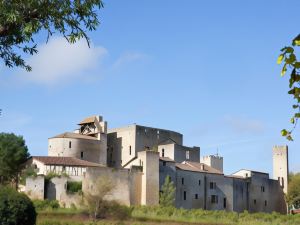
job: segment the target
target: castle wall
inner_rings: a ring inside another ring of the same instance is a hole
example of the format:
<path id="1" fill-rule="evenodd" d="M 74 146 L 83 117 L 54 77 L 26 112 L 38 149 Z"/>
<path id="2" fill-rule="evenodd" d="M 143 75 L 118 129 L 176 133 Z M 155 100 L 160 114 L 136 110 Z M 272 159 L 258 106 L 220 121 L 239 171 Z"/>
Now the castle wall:
<path id="1" fill-rule="evenodd" d="M 278 180 L 280 184 L 283 189 L 284 193 L 287 194 L 288 188 L 288 176 L 289 172 L 288 163 L 288 147 L 286 146 L 274 146 L 273 149 L 273 179 Z"/>
<path id="2" fill-rule="evenodd" d="M 44 176 L 38 176 L 36 177 L 27 177 L 26 180 L 25 193 L 32 199 L 38 199 L 43 200 L 44 198 Z"/>
<path id="3" fill-rule="evenodd" d="M 133 173 L 126 169 L 122 170 L 113 169 L 113 168 L 104 167 L 102 168 L 87 168 L 87 172 L 83 179 L 83 192 L 93 192 L 96 182 L 97 184 L 97 179 L 101 177 L 106 179 L 110 179 L 113 184 L 113 188 L 111 192 L 105 197 L 109 200 L 115 200 L 121 204 L 130 206 L 131 205 L 136 205 L 140 204 L 141 183 L 140 185 L 142 173 L 138 172 L 133 172 Z"/>
<path id="4" fill-rule="evenodd" d="M 84 160 L 97 163 L 101 163 L 99 162 L 105 163 L 106 159 L 106 154 L 102 155 L 101 154 L 105 150 L 106 152 L 106 146 L 103 151 L 103 147 L 105 144 L 106 140 L 100 141 L 102 140 L 94 140 L 74 138 L 51 138 L 49 139 L 48 140 L 48 156 L 58 156 L 73 157 Z"/>

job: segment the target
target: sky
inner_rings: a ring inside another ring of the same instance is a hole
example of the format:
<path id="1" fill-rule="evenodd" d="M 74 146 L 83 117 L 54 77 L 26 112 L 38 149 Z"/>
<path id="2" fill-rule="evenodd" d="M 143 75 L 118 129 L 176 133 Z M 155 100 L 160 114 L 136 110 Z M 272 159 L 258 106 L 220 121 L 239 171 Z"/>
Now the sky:
<path id="1" fill-rule="evenodd" d="M 0 121 L 0 132 L 13 132 L 24 137 L 31 155 L 47 155 L 48 138 L 64 132 L 74 130 L 82 119 L 91 115 L 102 115 L 108 123 L 109 128 L 119 127 L 135 123 L 142 125 L 177 131 L 184 135 L 184 145 L 201 147 L 201 155 L 218 154 L 224 157 L 224 170 L 227 175 L 243 168 L 267 172 L 272 176 L 272 145 L 289 145 L 289 171 L 300 172 L 300 126 L 293 132 L 295 141 L 289 142 L 279 134 L 282 128 L 291 128 L 289 120 L 293 113 L 293 99 L 288 94 L 288 77 L 280 77 L 281 66 L 275 64 L 281 48 L 289 44 L 298 33 L 300 1 L 296 0 L 281 1 L 277 0 L 267 1 L 212 0 L 208 1 L 191 0 L 187 1 L 161 0 L 146 1 L 136 0 L 126 1 L 106 0 L 104 8 L 98 12 L 101 23 L 96 32 L 88 33 L 93 43 L 89 49 L 83 39 L 72 46 L 56 33 L 46 45 L 46 36 L 41 33 L 37 37 L 39 54 L 32 56 L 26 56 L 26 60 L 34 69 L 30 73 L 18 68 L 8 69 L 0 62 L 0 103 L 2 110 Z"/>

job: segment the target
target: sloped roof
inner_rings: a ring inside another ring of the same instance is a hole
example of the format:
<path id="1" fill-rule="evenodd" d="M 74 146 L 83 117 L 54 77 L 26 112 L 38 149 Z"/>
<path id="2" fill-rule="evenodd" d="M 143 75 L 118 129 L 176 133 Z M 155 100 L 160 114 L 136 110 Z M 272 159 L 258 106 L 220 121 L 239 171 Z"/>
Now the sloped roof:
<path id="1" fill-rule="evenodd" d="M 168 157 L 160 157 L 159 160 L 163 161 L 172 162 L 176 162 L 174 160 Z"/>
<path id="2" fill-rule="evenodd" d="M 217 174 L 223 174 L 222 172 L 203 163 L 199 163 L 190 161 L 185 161 L 181 163 L 177 163 L 176 166 L 179 169 L 188 171 L 201 172 Z"/>
<path id="3" fill-rule="evenodd" d="M 102 167 L 104 166 L 100 164 L 87 161 L 78 159 L 74 157 L 67 157 L 43 156 L 32 156 L 32 159 L 35 159 L 45 164 L 46 165 L 54 165 L 69 166 L 88 167 Z"/>
<path id="4" fill-rule="evenodd" d="M 96 118 L 96 116 L 90 116 L 92 117 L 88 117 L 81 121 L 78 125 L 80 125 L 90 123 L 94 123 Z"/>
<path id="5" fill-rule="evenodd" d="M 61 134 L 60 134 L 53 137 L 51 138 L 71 138 L 84 139 L 95 140 L 99 140 L 95 137 L 93 137 L 85 135 L 74 133 L 70 132 L 66 132 Z"/>

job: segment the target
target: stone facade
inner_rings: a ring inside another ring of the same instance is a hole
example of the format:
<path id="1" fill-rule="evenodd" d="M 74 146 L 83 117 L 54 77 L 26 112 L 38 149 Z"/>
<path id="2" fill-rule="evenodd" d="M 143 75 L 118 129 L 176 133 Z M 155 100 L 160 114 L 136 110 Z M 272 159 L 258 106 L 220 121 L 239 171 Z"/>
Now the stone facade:
<path id="1" fill-rule="evenodd" d="M 166 177 L 170 177 L 176 187 L 175 200 L 175 206 L 189 209 L 198 208 L 209 210 L 221 210 L 241 212 L 245 210 L 252 212 L 269 212 L 276 211 L 282 213 L 286 213 L 286 207 L 283 191 L 287 188 L 288 160 L 287 147 L 275 147 L 273 151 L 274 173 L 275 180 L 269 178 L 269 174 L 255 171 L 242 169 L 231 175 L 223 175 L 223 156 L 205 156 L 200 160 L 200 148 L 183 146 L 183 135 L 173 131 L 137 125 L 136 124 L 124 127 L 107 130 L 107 124 L 101 116 L 93 116 L 85 119 L 78 124 L 79 128 L 73 132 L 68 132 L 49 138 L 48 151 L 49 157 L 33 157 L 28 161 L 28 165 L 32 166 L 42 175 L 47 175 L 49 172 L 68 175 L 53 178 L 45 185 L 42 176 L 34 179 L 28 177 L 26 185 L 26 193 L 36 192 L 36 195 L 30 197 L 41 199 L 45 198 L 58 200 L 61 204 L 68 207 L 73 204 L 78 205 L 82 204 L 82 196 L 67 194 L 67 181 L 81 181 L 83 193 L 95 191 L 96 180 L 102 178 L 111 179 L 114 185 L 112 190 L 105 198 L 109 200 L 113 200 L 125 205 L 159 205 L 159 194 Z"/>

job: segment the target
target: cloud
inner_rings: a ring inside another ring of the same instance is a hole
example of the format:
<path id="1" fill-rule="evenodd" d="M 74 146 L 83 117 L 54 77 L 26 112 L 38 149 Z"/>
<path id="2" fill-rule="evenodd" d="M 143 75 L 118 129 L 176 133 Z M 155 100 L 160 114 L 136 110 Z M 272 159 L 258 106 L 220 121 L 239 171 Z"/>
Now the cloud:
<path id="1" fill-rule="evenodd" d="M 241 133 L 255 133 L 253 134 L 261 133 L 264 131 L 265 127 L 262 121 L 257 120 L 244 117 L 232 116 L 225 116 L 223 120 L 225 125 L 232 129 L 234 132 Z"/>
<path id="2" fill-rule="evenodd" d="M 27 61 L 33 68 L 32 72 L 26 72 L 23 70 L 19 70 L 18 77 L 24 80 L 40 84 L 52 85 L 63 82 L 69 82 L 80 77 L 87 75 L 89 71 L 97 66 L 101 63 L 101 59 L 107 54 L 107 50 L 100 46 L 95 46 L 92 43 L 90 49 L 87 45 L 86 41 L 83 39 L 73 44 L 68 43 L 63 37 L 54 37 L 46 44 L 41 45 L 37 54 L 29 58 Z"/>
<path id="3" fill-rule="evenodd" d="M 113 68 L 119 68 L 119 67 L 127 64 L 136 61 L 146 58 L 146 55 L 141 53 L 135 52 L 128 52 L 123 54 L 115 61 L 114 65 L 113 63 Z"/>

